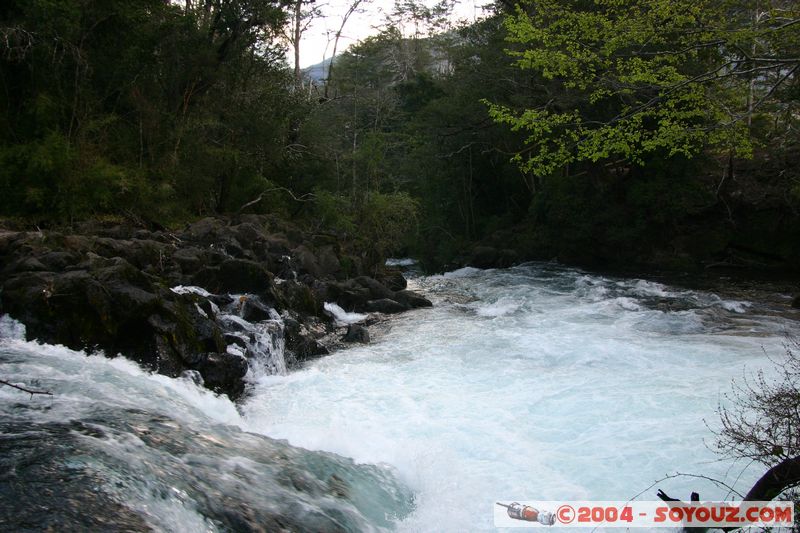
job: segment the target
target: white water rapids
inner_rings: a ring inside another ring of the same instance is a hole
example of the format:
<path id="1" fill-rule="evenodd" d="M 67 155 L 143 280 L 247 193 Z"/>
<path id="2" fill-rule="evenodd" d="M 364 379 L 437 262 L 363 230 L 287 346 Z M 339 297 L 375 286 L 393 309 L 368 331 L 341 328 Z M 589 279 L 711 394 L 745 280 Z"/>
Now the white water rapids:
<path id="1" fill-rule="evenodd" d="M 780 359 L 786 335 L 800 332 L 795 321 L 755 301 L 722 298 L 709 292 L 682 290 L 647 281 L 606 278 L 556 266 L 535 264 L 499 271 L 465 269 L 442 276 L 419 278 L 413 283 L 434 301 L 434 308 L 412 311 L 392 320 L 372 344 L 341 351 L 286 375 L 256 376 L 252 394 L 238 409 L 224 398 L 214 397 L 189 382 L 145 375 L 130 363 L 83 357 L 64 349 L 3 339 L 4 369 L 18 383 L 38 379 L 42 387 L 53 387 L 67 399 L 32 399 L 50 408 L 23 413 L 49 421 L 81 416 L 97 402 L 166 414 L 187 427 L 201 428 L 218 447 L 211 473 L 230 467 L 225 459 L 228 438 L 236 441 L 235 464 L 249 463 L 248 450 L 259 443 L 239 443 L 241 430 L 287 440 L 295 446 L 338 454 L 378 468 L 364 474 L 336 462 L 369 495 L 390 471 L 414 496 L 414 508 L 390 510 L 400 518 L 387 517 L 399 531 L 491 531 L 495 500 L 627 500 L 644 491 L 640 499 L 654 499 L 656 487 L 683 498 L 696 489 L 704 499 L 723 499 L 727 491 L 699 478 L 675 477 L 649 486 L 666 475 L 684 472 L 717 478 L 745 491 L 762 471 L 720 458 L 706 447 L 718 418 L 715 409 L 733 379 L 772 365 L 768 356 Z M 165 530 L 216 529 L 185 491 L 175 498 L 152 498 L 143 480 L 129 497 L 136 512 L 147 511 L 149 526 Z M 356 513 L 372 522 L 363 495 L 354 494 Z M 267 504 L 275 494 L 255 490 L 248 505 Z M 394 487 L 376 502 L 403 506 Z M 7 402 L 17 393 L 0 387 L 0 398 Z M 23 416 L 11 411 L 7 404 L 3 416 Z M 217 489 L 222 495 L 230 487 L 222 483 Z"/>

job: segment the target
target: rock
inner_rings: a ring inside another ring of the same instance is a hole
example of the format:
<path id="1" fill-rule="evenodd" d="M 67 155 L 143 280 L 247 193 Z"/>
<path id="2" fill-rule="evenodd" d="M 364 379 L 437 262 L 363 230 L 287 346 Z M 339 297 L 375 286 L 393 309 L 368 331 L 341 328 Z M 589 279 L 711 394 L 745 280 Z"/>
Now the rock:
<path id="1" fill-rule="evenodd" d="M 411 308 L 432 307 L 432 302 L 426 298 L 412 291 L 406 290 L 402 290 L 395 293 L 395 299 L 399 302 Z"/>
<path id="2" fill-rule="evenodd" d="M 369 312 L 378 312 L 388 314 L 399 313 L 407 310 L 411 307 L 402 304 L 392 299 L 386 298 L 381 299 L 367 301 L 364 309 Z"/>
<path id="3" fill-rule="evenodd" d="M 393 298 L 393 292 L 377 280 L 366 276 L 359 276 L 352 281 L 369 290 L 371 298 L 376 299 Z"/>
<path id="4" fill-rule="evenodd" d="M 518 256 L 517 252 L 511 249 L 507 249 L 499 250 L 490 246 L 476 246 L 473 250 L 470 259 L 466 262 L 468 266 L 472 266 L 478 268 L 506 268 L 514 265 L 518 260 Z"/>
<path id="5" fill-rule="evenodd" d="M 270 319 L 271 317 L 271 308 L 262 302 L 258 297 L 250 296 L 244 296 L 241 301 L 240 316 L 249 322 L 258 322 Z"/>
<path id="6" fill-rule="evenodd" d="M 319 302 L 311 288 L 307 285 L 293 281 L 285 281 L 276 287 L 276 292 L 279 296 L 283 305 L 287 308 L 303 314 L 318 316 L 322 316 L 322 303 Z"/>
<path id="7" fill-rule="evenodd" d="M 800 294 L 796 295 L 793 300 L 791 305 L 793 308 L 800 309 Z"/>
<path id="8" fill-rule="evenodd" d="M 221 353 L 207 353 L 195 367 L 202 377 L 206 387 L 216 392 L 226 393 L 233 398 L 238 397 L 244 390 L 244 383 L 242 379 L 248 371 L 248 362 L 241 356 L 225 352 Z"/>
<path id="9" fill-rule="evenodd" d="M 218 267 L 207 267 L 198 272 L 193 278 L 193 283 L 212 293 L 249 293 L 265 295 L 271 295 L 273 286 L 272 275 L 261 265 L 253 261 L 241 259 L 228 259 Z"/>
<path id="10" fill-rule="evenodd" d="M 198 272 L 208 261 L 204 250 L 194 246 L 188 246 L 190 247 L 181 248 L 175 251 L 172 256 L 172 260 L 177 264 L 182 272 L 187 275 L 192 275 Z"/>
<path id="11" fill-rule="evenodd" d="M 313 333 L 308 330 L 305 325 L 290 317 L 284 317 L 284 324 L 285 347 L 295 358 L 298 363 L 321 356 L 329 354 L 329 350 L 323 345 L 318 342 Z"/>
<path id="12" fill-rule="evenodd" d="M 36 257 L 22 257 L 7 266 L 6 270 L 9 272 L 39 272 L 52 270 Z"/>
<path id="13" fill-rule="evenodd" d="M 68 266 L 73 265 L 79 262 L 80 258 L 81 257 L 76 254 L 64 251 L 50 251 L 38 257 L 38 259 L 47 267 L 47 270 L 55 272 L 65 270 Z"/>
<path id="14" fill-rule="evenodd" d="M 499 260 L 499 253 L 497 249 L 487 246 L 477 246 L 473 249 L 471 257 L 467 262 L 468 266 L 472 266 L 478 268 L 491 268 L 495 267 Z"/>
<path id="15" fill-rule="evenodd" d="M 342 271 L 341 265 L 338 257 L 334 250 L 334 246 L 325 246 L 319 249 L 317 257 L 317 262 L 319 266 L 322 276 L 332 278 L 336 278 Z"/>
<path id="16" fill-rule="evenodd" d="M 397 269 L 387 269 L 378 276 L 378 281 L 387 287 L 390 291 L 400 291 L 406 289 L 407 285 L 407 281 L 402 272 Z"/>
<path id="17" fill-rule="evenodd" d="M 351 277 L 364 272 L 363 259 L 344 250 L 335 234 L 310 234 L 273 215 L 244 215 L 232 218 L 207 218 L 186 226 L 183 231 L 151 230 L 92 221 L 81 226 L 87 234 L 65 234 L 54 231 L 23 232 L 0 229 L 0 313 L 8 313 L 27 326 L 28 337 L 77 349 L 100 350 L 110 357 L 122 354 L 151 370 L 165 375 L 203 381 L 208 388 L 235 397 L 243 392 L 247 361 L 240 356 L 227 353 L 227 347 L 233 343 L 244 351 L 248 348 L 246 324 L 220 320 L 215 309 L 236 309 L 237 302 L 227 293 L 244 294 L 239 311 L 247 322 L 259 322 L 271 318 L 271 307 L 282 312 L 287 361 L 292 364 L 330 353 L 319 340 L 335 331 L 332 321 L 323 313 L 323 302 L 335 302 L 349 311 L 395 313 L 431 302 L 406 290 L 406 280 L 396 268 L 377 272 L 378 280 L 368 276 Z M 168 289 L 176 285 L 198 285 L 211 295 L 177 294 Z M 366 329 L 352 326 L 348 342 L 369 342 Z"/>
<path id="18" fill-rule="evenodd" d="M 352 310 L 361 311 L 365 310 L 366 302 L 371 299 L 371 294 L 369 289 L 361 286 L 353 280 L 349 280 L 342 282 L 337 282 L 321 283 L 316 285 L 316 289 L 318 293 L 317 300 L 328 302 L 335 302 L 343 308 L 347 310 Z"/>
<path id="19" fill-rule="evenodd" d="M 292 258 L 297 264 L 301 273 L 309 274 L 311 276 L 315 278 L 321 278 L 323 273 L 322 269 L 319 265 L 316 256 L 305 246 L 302 245 L 295 248 L 292 252 Z"/>
<path id="20" fill-rule="evenodd" d="M 189 381 L 198 386 L 204 386 L 205 384 L 204 380 L 201 374 L 196 370 L 185 370 L 178 376 L 182 379 Z"/>
<path id="21" fill-rule="evenodd" d="M 264 239 L 264 235 L 262 230 L 257 225 L 248 222 L 244 222 L 234 227 L 233 229 L 236 240 L 240 243 L 243 248 L 248 249 L 255 249 Z"/>
<path id="22" fill-rule="evenodd" d="M 346 333 L 342 339 L 345 342 L 354 343 L 358 342 L 359 343 L 367 344 L 370 342 L 370 338 L 368 330 L 364 327 L 356 324 L 349 324 Z"/>

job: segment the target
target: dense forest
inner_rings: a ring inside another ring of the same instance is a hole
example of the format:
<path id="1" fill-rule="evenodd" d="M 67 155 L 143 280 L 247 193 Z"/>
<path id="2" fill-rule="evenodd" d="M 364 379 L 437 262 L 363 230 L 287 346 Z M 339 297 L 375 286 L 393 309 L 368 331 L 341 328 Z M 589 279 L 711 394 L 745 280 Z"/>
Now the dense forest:
<path id="1" fill-rule="evenodd" d="M 314 80 L 288 64 L 286 50 L 301 31 L 300 16 L 313 16 L 313 1 L 245 0 L 138 0 L 9 0 L 0 7 L 0 213 L 7 223 L 32 227 L 69 225 L 88 219 L 170 228 L 211 214 L 271 213 L 360 246 L 374 263 L 392 254 L 412 254 L 432 269 L 460 263 L 497 267 L 525 259 L 551 259 L 603 268 L 623 267 L 695 270 L 715 267 L 795 273 L 800 265 L 800 75 L 800 7 L 791 0 L 534 0 L 497 2 L 480 21 L 456 26 L 448 15 L 448 1 L 431 8 L 410 0 L 397 3 L 378 33 L 337 55 L 323 78 Z"/>

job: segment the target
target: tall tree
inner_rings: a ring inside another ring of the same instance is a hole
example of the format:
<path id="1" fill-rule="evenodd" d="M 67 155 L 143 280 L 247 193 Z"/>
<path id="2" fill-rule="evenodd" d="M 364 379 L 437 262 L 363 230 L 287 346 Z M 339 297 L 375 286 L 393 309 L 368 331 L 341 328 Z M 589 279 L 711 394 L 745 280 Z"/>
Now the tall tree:
<path id="1" fill-rule="evenodd" d="M 526 134 L 528 147 L 516 156 L 524 170 L 545 176 L 574 161 L 624 160 L 641 163 L 646 154 L 658 152 L 691 156 L 712 145 L 746 156 L 753 150 L 748 125 L 755 112 L 780 98 L 780 91 L 797 84 L 800 61 L 800 10 L 797 3 L 783 0 L 718 1 L 714 0 L 526 0 L 506 22 L 510 41 L 521 48 L 511 52 L 517 59 L 517 66 L 559 83 L 561 91 L 541 106 L 520 111 L 499 105 L 490 107 L 494 119 Z"/>

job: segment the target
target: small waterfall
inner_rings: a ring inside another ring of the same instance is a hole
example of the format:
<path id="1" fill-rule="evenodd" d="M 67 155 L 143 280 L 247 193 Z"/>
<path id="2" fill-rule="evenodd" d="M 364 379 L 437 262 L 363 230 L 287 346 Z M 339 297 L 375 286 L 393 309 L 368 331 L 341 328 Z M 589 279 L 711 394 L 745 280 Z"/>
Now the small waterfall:
<path id="1" fill-rule="evenodd" d="M 244 356 L 248 360 L 250 368 L 249 377 L 254 380 L 266 375 L 285 375 L 287 371 L 285 353 L 284 323 L 276 310 L 266 306 L 255 295 L 231 295 L 234 302 L 226 306 L 218 313 L 218 318 L 226 333 L 226 339 L 234 341 L 228 344 L 228 352 Z M 256 320 L 250 317 L 252 321 L 247 321 L 246 305 L 254 306 L 267 317 Z"/>
<path id="2" fill-rule="evenodd" d="M 246 358 L 249 364 L 248 378 L 252 381 L 267 375 L 284 375 L 288 372 L 285 357 L 285 348 L 284 325 L 282 318 L 275 309 L 265 304 L 258 296 L 250 294 L 229 294 L 221 297 L 213 295 L 199 287 L 179 286 L 172 289 L 176 293 L 192 293 L 209 299 L 225 337 L 228 353 L 239 355 Z"/>

